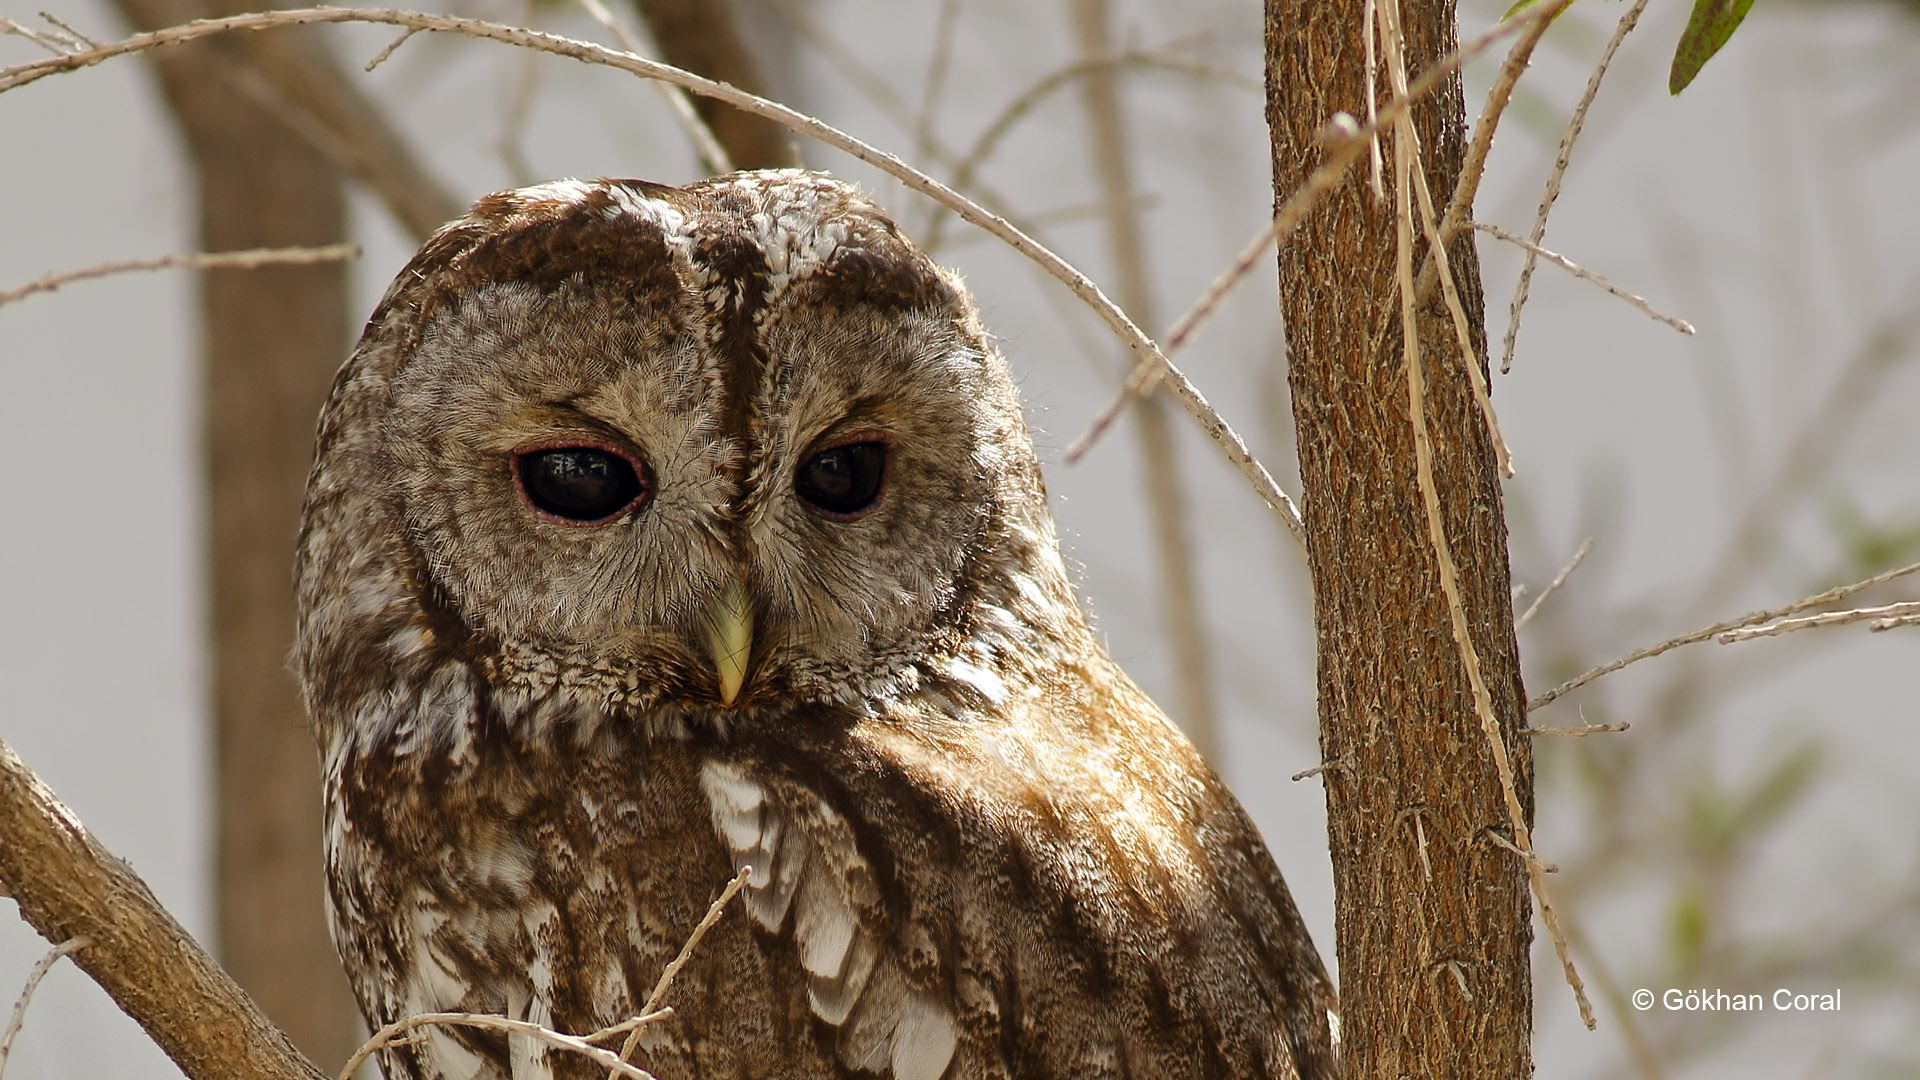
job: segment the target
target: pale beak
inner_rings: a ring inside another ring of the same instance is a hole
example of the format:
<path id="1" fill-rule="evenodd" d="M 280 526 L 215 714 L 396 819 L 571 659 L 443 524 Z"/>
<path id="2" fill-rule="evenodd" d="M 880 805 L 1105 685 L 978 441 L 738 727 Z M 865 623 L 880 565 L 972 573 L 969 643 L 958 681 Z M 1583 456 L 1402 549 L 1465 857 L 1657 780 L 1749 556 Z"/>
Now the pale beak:
<path id="1" fill-rule="evenodd" d="M 745 586 L 737 578 L 710 604 L 707 614 L 707 644 L 714 662 L 722 704 L 731 706 L 742 687 L 750 659 L 753 635 L 753 616 Z"/>

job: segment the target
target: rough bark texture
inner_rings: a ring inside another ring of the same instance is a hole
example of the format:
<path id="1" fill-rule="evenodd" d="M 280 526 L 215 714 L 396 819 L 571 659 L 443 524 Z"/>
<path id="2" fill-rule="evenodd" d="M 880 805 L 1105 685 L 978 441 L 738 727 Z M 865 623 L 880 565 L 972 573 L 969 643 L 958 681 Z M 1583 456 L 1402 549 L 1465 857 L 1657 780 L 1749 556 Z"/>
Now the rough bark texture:
<path id="1" fill-rule="evenodd" d="M 731 5 L 723 0 L 635 0 L 635 5 L 667 63 L 766 97 L 765 84 L 733 21 Z M 801 164 L 792 132 L 764 118 L 745 113 L 710 98 L 694 96 L 694 110 L 708 126 L 736 169 L 780 168 Z"/>
<path id="2" fill-rule="evenodd" d="M 360 1042 L 358 1022 L 324 919 L 317 754 L 286 663 L 292 637 L 291 561 L 315 418 L 348 343 L 346 269 L 337 264 L 208 273 L 202 277 L 203 449 L 207 472 L 214 765 L 216 950 L 228 969 L 303 1051 L 322 1063 L 343 1061 Z M 232 41 L 207 41 L 155 53 L 156 68 L 197 172 L 200 245 L 207 250 L 336 243 L 345 236 L 345 199 L 339 171 L 286 117 L 247 89 Z M 120 0 L 123 14 L 144 30 L 230 10 L 201 0 Z"/>
<path id="3" fill-rule="evenodd" d="M 1521 860 L 1486 837 L 1512 838 L 1491 753 L 1476 714 L 1441 589 L 1418 488 L 1394 270 L 1395 230 L 1391 201 L 1374 200 L 1358 167 L 1316 209 L 1278 258 L 1316 617 L 1318 692 L 1334 875 L 1344 1063 L 1348 1078 L 1530 1076 L 1530 896 Z M 1518 777 L 1521 801 L 1531 814 L 1531 759 L 1519 729 L 1525 717 L 1510 604 L 1506 533 L 1495 460 L 1437 290 L 1418 316 L 1437 487 L 1472 635 Z M 1322 156 L 1313 135 L 1335 110 L 1365 116 L 1362 0 L 1267 0 L 1268 120 L 1272 131 L 1276 190 L 1283 198 L 1305 180 Z M 1463 103 L 1457 79 L 1415 110 L 1429 184 L 1442 206 L 1453 188 L 1464 150 Z M 1454 9 L 1446 0 L 1409 0 L 1403 7 L 1412 76 L 1454 46 Z M 1485 364 L 1483 310 L 1476 254 L 1464 238 L 1449 253 Z"/>
<path id="4" fill-rule="evenodd" d="M 57 943 L 83 936 L 91 941 L 71 958 L 141 1024 L 165 1053 L 193 1080 L 324 1080 L 321 1073 L 301 1056 L 249 998 L 160 906 L 144 883 L 121 861 L 104 850 L 4 742 L 0 742 L 0 876 L 25 919 L 48 940 Z"/>

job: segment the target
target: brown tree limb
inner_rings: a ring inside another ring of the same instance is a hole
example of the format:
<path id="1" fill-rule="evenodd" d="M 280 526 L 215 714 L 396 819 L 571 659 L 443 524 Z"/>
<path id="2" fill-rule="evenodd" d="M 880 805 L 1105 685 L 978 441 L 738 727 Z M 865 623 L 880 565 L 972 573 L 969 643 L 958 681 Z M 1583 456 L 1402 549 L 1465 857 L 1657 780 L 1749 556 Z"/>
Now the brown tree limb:
<path id="1" fill-rule="evenodd" d="M 24 919 L 48 940 L 62 942 L 84 936 L 91 944 L 72 952 L 71 960 L 99 984 L 192 1080 L 326 1080 L 156 900 L 149 889 L 127 865 L 104 849 L 4 741 L 0 741 L 0 873 Z"/>
<path id="2" fill-rule="evenodd" d="M 634 4 L 663 58 L 672 65 L 765 97 L 765 84 L 755 60 L 746 47 L 733 21 L 731 5 L 725 0 L 634 0 Z M 695 100 L 695 110 L 721 144 L 736 169 L 787 168 L 801 164 L 792 136 L 784 127 L 764 118 L 731 107 L 710 97 Z"/>

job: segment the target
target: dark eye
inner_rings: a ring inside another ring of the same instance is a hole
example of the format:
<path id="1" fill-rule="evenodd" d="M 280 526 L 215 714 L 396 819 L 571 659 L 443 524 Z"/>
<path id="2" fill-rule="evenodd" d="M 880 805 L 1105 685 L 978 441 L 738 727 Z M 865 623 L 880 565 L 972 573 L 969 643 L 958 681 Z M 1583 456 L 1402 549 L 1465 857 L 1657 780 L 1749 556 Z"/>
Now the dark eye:
<path id="1" fill-rule="evenodd" d="M 830 515 L 841 516 L 855 515 L 869 508 L 878 498 L 885 470 L 887 445 L 877 440 L 838 446 L 820 452 L 801 465 L 795 476 L 795 491 L 805 502 Z"/>
<path id="2" fill-rule="evenodd" d="M 536 509 L 567 521 L 590 522 L 604 520 L 627 508 L 645 493 L 645 485 L 628 459 L 612 452 L 592 447 L 564 447 L 520 454 L 515 463 L 522 493 Z"/>

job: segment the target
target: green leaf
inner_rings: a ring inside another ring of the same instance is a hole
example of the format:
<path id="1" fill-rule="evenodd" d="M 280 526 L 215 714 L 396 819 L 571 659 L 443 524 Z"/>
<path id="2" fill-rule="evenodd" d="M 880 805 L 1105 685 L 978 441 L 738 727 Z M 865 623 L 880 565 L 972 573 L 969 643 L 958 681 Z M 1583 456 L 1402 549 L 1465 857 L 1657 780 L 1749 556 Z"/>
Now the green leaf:
<path id="1" fill-rule="evenodd" d="M 1536 6 L 1546 0 L 1516 0 L 1501 16 L 1499 22 L 1504 23 L 1528 9 Z M 1556 13 L 1554 19 L 1558 18 L 1559 14 L 1564 14 L 1564 7 L 1561 12 Z M 1571 2 L 1566 6 L 1571 8 Z"/>
<path id="2" fill-rule="evenodd" d="M 1669 94 L 1677 95 L 1689 85 L 1705 65 L 1726 43 L 1751 9 L 1753 0 L 1696 0 L 1687 26 L 1677 46 L 1669 78 Z"/>

